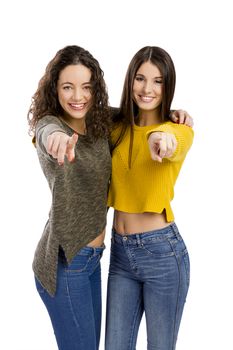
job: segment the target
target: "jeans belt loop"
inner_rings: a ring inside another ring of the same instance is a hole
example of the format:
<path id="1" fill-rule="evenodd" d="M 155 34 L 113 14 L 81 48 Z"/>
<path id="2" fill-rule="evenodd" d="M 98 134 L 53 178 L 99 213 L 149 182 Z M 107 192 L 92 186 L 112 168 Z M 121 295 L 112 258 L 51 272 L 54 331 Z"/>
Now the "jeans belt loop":
<path id="1" fill-rule="evenodd" d="M 180 235 L 176 226 L 175 227 L 175 223 L 172 223 L 171 226 L 172 230 L 174 234 L 178 241 L 179 240 L 180 242 L 181 238 Z"/>
<path id="2" fill-rule="evenodd" d="M 139 234 L 137 234 L 136 237 L 137 246 L 141 246 L 141 239 Z"/>

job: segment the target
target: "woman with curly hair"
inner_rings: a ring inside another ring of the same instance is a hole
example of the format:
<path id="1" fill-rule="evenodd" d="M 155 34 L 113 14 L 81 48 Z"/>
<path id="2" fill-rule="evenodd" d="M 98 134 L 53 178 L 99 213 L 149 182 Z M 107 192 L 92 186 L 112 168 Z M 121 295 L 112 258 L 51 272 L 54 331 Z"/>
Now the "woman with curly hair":
<path id="1" fill-rule="evenodd" d="M 38 292 L 46 307 L 50 316 L 59 349 L 66 350 L 93 350 L 98 349 L 100 336 L 101 316 L 101 282 L 100 261 L 104 248 L 104 232 L 106 224 L 106 205 L 109 180 L 111 172 L 111 157 L 109 149 L 108 139 L 111 122 L 107 93 L 102 71 L 97 60 L 87 51 L 77 46 L 67 46 L 59 51 L 49 63 L 34 95 L 28 115 L 30 130 L 33 134 L 40 163 L 52 193 L 52 202 L 48 220 L 34 256 L 33 267 Z"/>

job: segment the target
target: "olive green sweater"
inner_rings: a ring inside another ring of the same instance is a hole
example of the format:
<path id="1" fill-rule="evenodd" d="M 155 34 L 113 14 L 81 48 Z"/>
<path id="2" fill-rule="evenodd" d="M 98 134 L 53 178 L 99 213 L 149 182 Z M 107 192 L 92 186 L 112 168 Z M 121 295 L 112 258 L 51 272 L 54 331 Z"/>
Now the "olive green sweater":
<path id="1" fill-rule="evenodd" d="M 63 248 L 68 264 L 69 264 L 80 249 L 98 236 L 104 230 L 106 223 L 106 208 L 107 194 L 111 170 L 111 156 L 109 150 L 108 140 L 102 138 L 92 142 L 88 136 L 79 135 L 78 141 L 75 148 L 75 159 L 74 163 L 69 163 L 66 159 L 63 166 L 59 166 L 56 160 L 46 152 L 45 147 L 48 135 L 55 131 L 62 131 L 71 136 L 74 131 L 58 118 L 51 116 L 47 116 L 39 120 L 36 129 L 36 147 L 41 167 L 48 182 L 52 196 L 52 202 L 48 220 L 46 224 L 41 238 L 36 249 L 33 264 L 33 268 L 35 275 L 45 289 L 53 296 L 56 291 L 57 264 L 59 248 Z"/>

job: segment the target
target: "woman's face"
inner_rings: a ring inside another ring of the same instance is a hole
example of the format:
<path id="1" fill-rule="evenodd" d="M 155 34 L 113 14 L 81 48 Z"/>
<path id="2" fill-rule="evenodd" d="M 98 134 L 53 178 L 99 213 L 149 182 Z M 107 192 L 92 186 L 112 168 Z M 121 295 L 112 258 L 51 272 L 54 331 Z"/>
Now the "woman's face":
<path id="1" fill-rule="evenodd" d="M 65 67 L 60 73 L 59 78 L 57 84 L 57 89 L 59 102 L 64 111 L 64 115 L 69 121 L 80 120 L 84 118 L 91 105 L 92 100 L 91 87 L 91 82 L 90 84 L 91 77 L 91 73 L 90 69 L 81 64 L 71 65 Z"/>
<path id="2" fill-rule="evenodd" d="M 141 65 L 136 74 L 133 85 L 133 97 L 134 101 L 140 110 L 148 111 L 152 111 L 157 109 L 160 105 L 162 101 L 162 90 L 163 78 L 157 66 L 152 64 L 149 60 Z"/>

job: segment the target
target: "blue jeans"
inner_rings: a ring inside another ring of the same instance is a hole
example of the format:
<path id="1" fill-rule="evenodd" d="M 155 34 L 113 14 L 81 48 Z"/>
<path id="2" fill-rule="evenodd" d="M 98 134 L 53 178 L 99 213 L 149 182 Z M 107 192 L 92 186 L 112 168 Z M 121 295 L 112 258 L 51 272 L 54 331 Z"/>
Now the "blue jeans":
<path id="1" fill-rule="evenodd" d="M 60 250 L 58 263 L 57 286 L 55 297 L 50 296 L 46 290 L 41 285 L 36 278 L 36 284 L 39 294 L 47 309 L 50 316 L 59 350 L 97 350 L 99 346 L 101 321 L 101 278 L 100 259 L 102 255 L 104 247 L 95 248 L 89 247 L 83 247 L 78 253 L 72 261 L 70 265 L 67 265 L 64 255 Z"/>
<path id="2" fill-rule="evenodd" d="M 135 350 L 139 326 L 144 310 L 145 314 L 147 331 L 147 350 L 174 350 L 183 309 L 189 285 L 189 259 L 186 247 L 174 222 L 170 225 L 162 229 L 136 234 L 121 236 L 113 229 L 108 286 L 106 328 L 106 335 L 105 350 Z"/>

